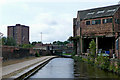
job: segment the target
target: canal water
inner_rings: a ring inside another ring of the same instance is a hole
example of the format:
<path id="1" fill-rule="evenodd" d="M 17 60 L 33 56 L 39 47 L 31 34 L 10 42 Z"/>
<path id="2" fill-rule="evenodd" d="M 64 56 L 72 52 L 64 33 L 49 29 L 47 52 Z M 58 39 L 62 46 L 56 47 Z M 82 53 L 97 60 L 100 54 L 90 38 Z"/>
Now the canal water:
<path id="1" fill-rule="evenodd" d="M 95 78 L 100 78 L 100 80 L 104 79 L 105 80 L 110 80 L 114 78 L 115 80 L 119 78 L 120 78 L 119 76 L 110 72 L 106 72 L 102 70 L 88 64 L 84 62 L 74 62 L 74 60 L 70 58 L 57 58 L 53 59 L 46 65 L 36 73 L 28 79 L 34 79 L 45 78 L 49 78 L 47 79 L 52 78 L 67 78 L 65 79 L 69 78 L 73 80 L 75 80 L 72 78 L 76 78 L 79 79 L 77 78 L 81 79 L 79 78 L 84 79 L 89 79 L 93 80 Z"/>

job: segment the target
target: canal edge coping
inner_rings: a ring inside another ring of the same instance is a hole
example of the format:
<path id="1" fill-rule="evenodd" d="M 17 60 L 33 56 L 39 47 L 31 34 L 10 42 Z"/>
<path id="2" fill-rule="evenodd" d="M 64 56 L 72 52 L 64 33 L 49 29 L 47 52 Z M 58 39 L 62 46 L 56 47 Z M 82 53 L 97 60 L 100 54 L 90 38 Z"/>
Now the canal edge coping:
<path id="1" fill-rule="evenodd" d="M 56 57 L 51 57 L 53 58 L 49 58 L 43 61 L 44 62 L 37 63 L 39 64 L 33 67 L 33 68 L 26 72 L 15 78 L 12 80 L 26 80 L 27 79 L 34 74 L 43 67 L 51 60 L 54 58 L 58 58 Z"/>

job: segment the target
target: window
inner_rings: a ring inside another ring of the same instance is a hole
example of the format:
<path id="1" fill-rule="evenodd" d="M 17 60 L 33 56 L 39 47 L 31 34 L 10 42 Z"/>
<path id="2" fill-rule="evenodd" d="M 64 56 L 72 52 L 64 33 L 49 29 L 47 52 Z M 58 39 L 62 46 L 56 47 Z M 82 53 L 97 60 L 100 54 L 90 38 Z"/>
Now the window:
<path id="1" fill-rule="evenodd" d="M 96 24 L 95 23 L 95 20 L 92 20 L 92 25 Z"/>
<path id="2" fill-rule="evenodd" d="M 112 23 L 112 18 L 107 18 L 109 19 L 104 19 L 102 20 L 103 24 L 108 23 Z"/>
<path id="3" fill-rule="evenodd" d="M 92 25 L 97 24 L 101 24 L 101 20 L 92 20 Z"/>
<path id="4" fill-rule="evenodd" d="M 107 21 L 107 23 L 112 23 L 112 18 L 108 18 Z"/>
<path id="5" fill-rule="evenodd" d="M 107 23 L 107 19 L 104 19 L 102 20 L 103 24 Z"/>
<path id="6" fill-rule="evenodd" d="M 90 21 L 86 21 L 86 25 L 90 25 Z"/>
<path id="7" fill-rule="evenodd" d="M 95 24 L 101 24 L 101 20 L 95 20 Z"/>
<path id="8" fill-rule="evenodd" d="M 118 24 L 119 24 L 119 19 L 115 19 L 115 23 Z"/>

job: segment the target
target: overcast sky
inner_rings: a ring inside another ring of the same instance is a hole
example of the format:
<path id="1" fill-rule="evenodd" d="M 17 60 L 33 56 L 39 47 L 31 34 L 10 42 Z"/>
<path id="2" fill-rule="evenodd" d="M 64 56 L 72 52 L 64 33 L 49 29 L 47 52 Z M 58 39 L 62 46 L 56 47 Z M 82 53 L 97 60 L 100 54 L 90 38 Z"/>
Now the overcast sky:
<path id="1" fill-rule="evenodd" d="M 16 24 L 20 24 L 29 26 L 30 28 L 30 42 L 35 41 L 40 41 L 41 39 L 41 32 L 43 33 L 42 36 L 42 41 L 45 43 L 47 43 L 59 40 L 60 41 L 64 41 L 68 39 L 70 35 L 71 37 L 72 35 L 72 22 L 73 18 L 77 16 L 77 12 L 78 10 L 82 10 L 87 9 L 100 7 L 112 5 L 118 4 L 119 0 L 0 0 L 0 32 L 1 32 L 5 35 L 3 36 L 7 36 L 7 26 L 11 26 Z"/>

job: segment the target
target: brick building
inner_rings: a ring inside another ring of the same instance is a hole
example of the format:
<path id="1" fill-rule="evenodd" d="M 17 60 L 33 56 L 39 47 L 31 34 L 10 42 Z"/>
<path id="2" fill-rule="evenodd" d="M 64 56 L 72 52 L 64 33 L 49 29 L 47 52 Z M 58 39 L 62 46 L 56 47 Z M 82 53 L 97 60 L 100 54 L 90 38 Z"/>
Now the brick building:
<path id="1" fill-rule="evenodd" d="M 78 54 L 89 53 L 89 44 L 92 39 L 94 39 L 96 43 L 96 54 L 99 53 L 101 53 L 101 51 L 104 53 L 108 52 L 108 54 L 109 54 L 111 58 L 114 53 L 115 53 L 118 59 L 119 57 L 120 59 L 120 37 L 119 39 L 120 31 L 120 5 L 118 4 L 119 5 L 114 5 L 110 6 L 95 8 L 86 10 L 82 10 L 77 12 L 77 18 L 74 18 L 73 21 L 73 30 L 74 42 L 74 46 L 76 46 L 76 50 L 75 50 Z"/>
<path id="2" fill-rule="evenodd" d="M 29 44 L 29 26 L 21 25 L 22 24 L 17 24 L 14 26 L 8 26 L 8 32 L 7 36 L 9 37 L 13 37 L 13 38 L 16 42 L 18 45 L 23 44 Z"/>

